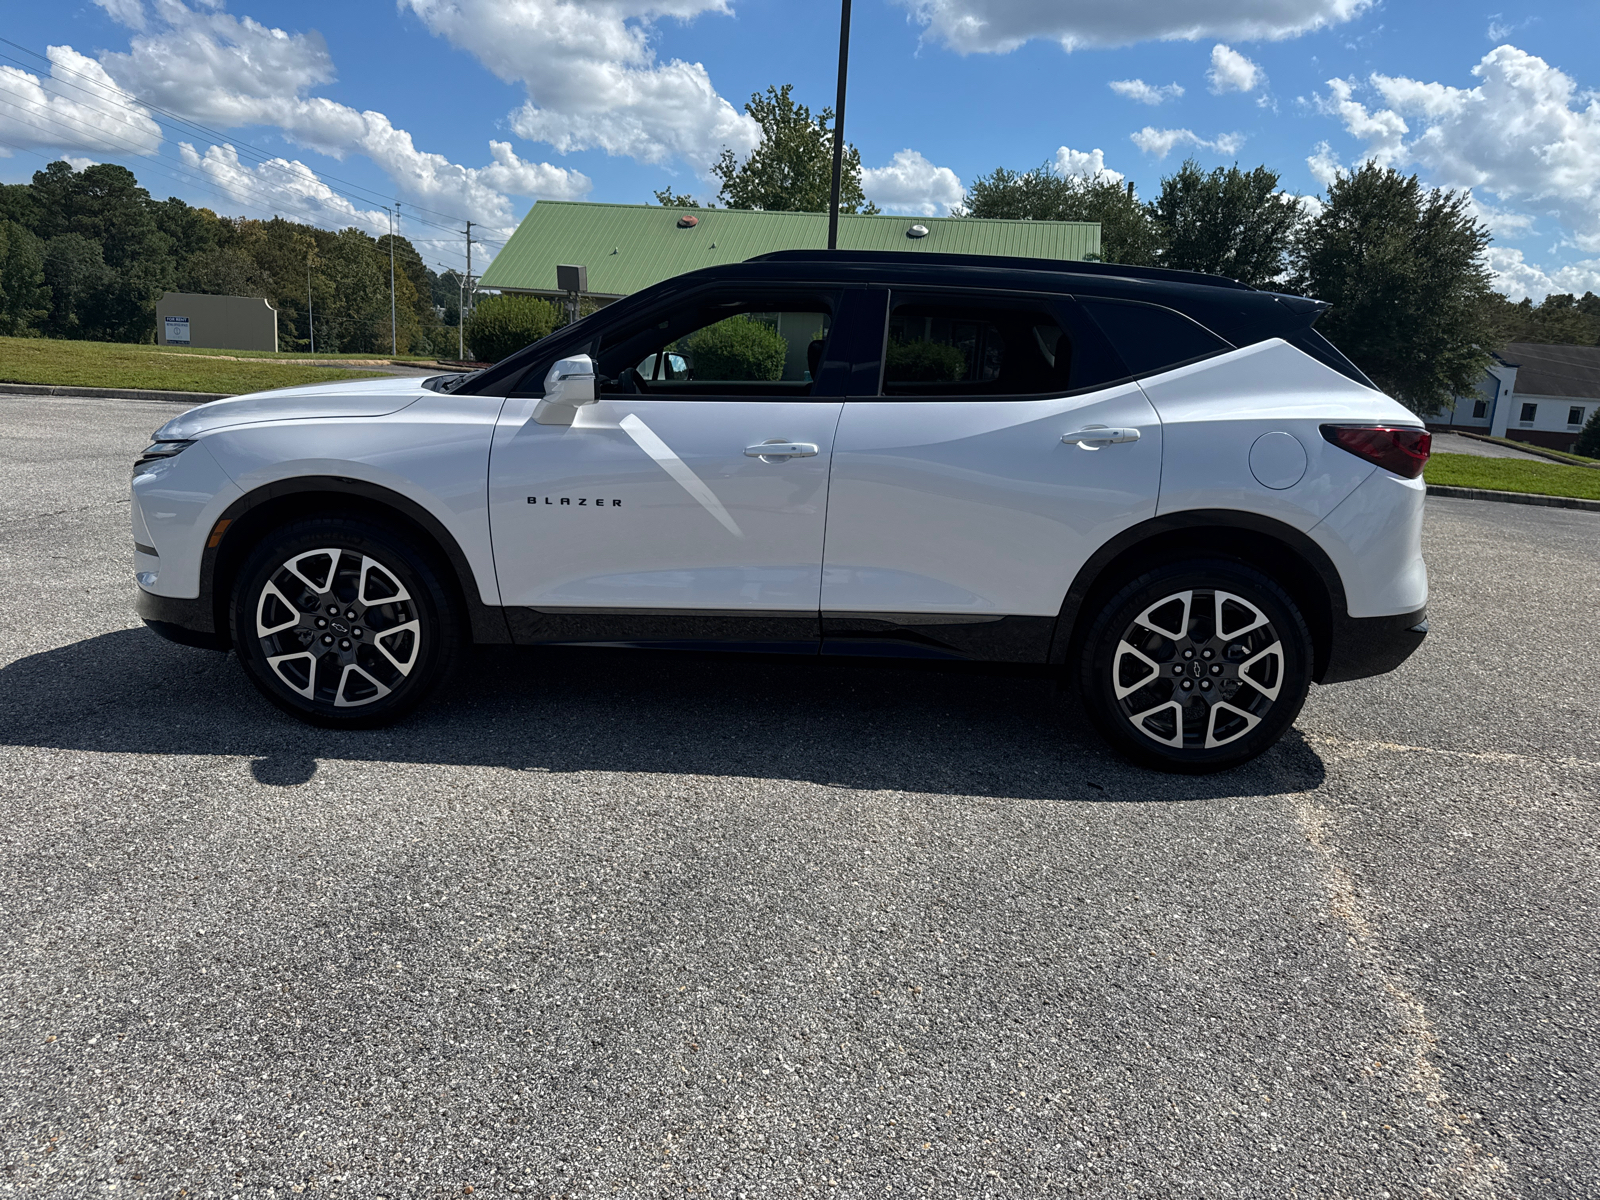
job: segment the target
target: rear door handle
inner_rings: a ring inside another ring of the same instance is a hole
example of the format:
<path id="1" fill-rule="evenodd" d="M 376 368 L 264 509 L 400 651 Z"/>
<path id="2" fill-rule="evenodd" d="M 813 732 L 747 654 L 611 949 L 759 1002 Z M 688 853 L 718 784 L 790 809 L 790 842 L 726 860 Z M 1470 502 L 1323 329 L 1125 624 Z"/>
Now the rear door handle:
<path id="1" fill-rule="evenodd" d="M 820 452 L 817 444 L 774 440 L 757 445 L 747 447 L 744 452 L 746 456 L 759 458 L 766 462 L 784 461 L 790 458 L 815 456 Z"/>
<path id="2" fill-rule="evenodd" d="M 1080 449 L 1096 450 L 1104 445 L 1134 442 L 1140 439 L 1140 430 L 1136 428 L 1109 428 L 1102 426 L 1091 426 L 1063 435 L 1061 439 L 1063 443 L 1076 444 Z"/>

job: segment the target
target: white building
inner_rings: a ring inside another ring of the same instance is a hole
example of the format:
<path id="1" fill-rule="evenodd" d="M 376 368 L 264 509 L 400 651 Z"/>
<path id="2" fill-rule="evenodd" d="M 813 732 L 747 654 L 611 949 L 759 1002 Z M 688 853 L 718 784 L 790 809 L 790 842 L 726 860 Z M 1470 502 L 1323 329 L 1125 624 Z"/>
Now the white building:
<path id="1" fill-rule="evenodd" d="M 1523 441 L 1553 449 L 1571 450 L 1583 426 L 1600 405 L 1600 347 L 1512 343 L 1495 357 L 1476 393 L 1458 399 L 1454 408 L 1430 424 L 1436 428 L 1465 430 Z"/>

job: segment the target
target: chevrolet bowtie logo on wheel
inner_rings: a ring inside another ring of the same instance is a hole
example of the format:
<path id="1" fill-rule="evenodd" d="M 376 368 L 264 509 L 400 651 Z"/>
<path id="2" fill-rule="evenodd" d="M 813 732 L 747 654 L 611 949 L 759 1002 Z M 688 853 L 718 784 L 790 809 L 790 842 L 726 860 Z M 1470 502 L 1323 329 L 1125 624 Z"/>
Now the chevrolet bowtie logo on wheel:
<path id="1" fill-rule="evenodd" d="M 527 496 L 527 503 L 531 505 L 559 505 L 583 507 L 621 507 L 623 502 L 619 499 L 579 498 L 566 497 L 536 496 Z"/>

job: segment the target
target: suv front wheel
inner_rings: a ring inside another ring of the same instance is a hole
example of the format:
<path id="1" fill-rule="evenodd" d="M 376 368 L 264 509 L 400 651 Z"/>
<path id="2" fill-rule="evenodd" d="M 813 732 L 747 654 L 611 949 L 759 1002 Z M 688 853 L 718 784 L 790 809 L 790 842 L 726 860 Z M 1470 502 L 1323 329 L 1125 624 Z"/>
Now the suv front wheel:
<path id="1" fill-rule="evenodd" d="M 311 723 L 336 727 L 369 727 L 385 724 L 412 710 L 453 667 L 459 644 L 458 622 L 451 599 L 428 560 L 405 537 L 381 525 L 354 518 L 314 518 L 283 527 L 265 536 L 237 576 L 232 605 L 232 640 L 247 675 L 269 700 L 285 711 Z"/>
<path id="2" fill-rule="evenodd" d="M 1109 742 L 1135 762 L 1167 771 L 1201 773 L 1222 770 L 1252 759 L 1274 744 L 1298 716 L 1309 686 L 1314 654 L 1307 624 L 1292 598 L 1269 577 L 1245 565 L 1224 560 L 1189 560 L 1155 568 L 1128 582 L 1101 607 L 1081 648 L 1080 687 L 1088 714 Z"/>

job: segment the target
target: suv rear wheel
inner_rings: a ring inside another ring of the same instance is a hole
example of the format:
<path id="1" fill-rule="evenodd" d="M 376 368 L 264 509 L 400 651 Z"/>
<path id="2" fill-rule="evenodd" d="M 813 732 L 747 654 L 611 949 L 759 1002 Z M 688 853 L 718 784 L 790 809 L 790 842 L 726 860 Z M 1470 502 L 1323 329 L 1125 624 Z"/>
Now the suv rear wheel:
<path id="1" fill-rule="evenodd" d="M 401 534 L 373 522 L 351 518 L 315 518 L 284 526 L 263 538 L 237 577 L 231 611 L 233 643 L 249 679 L 278 707 L 310 723 L 338 727 L 369 727 L 385 724 L 414 709 L 454 666 L 460 644 L 459 623 L 451 598 L 428 559 Z"/>
<path id="2" fill-rule="evenodd" d="M 1313 659 L 1310 633 L 1292 598 L 1269 577 L 1245 565 L 1224 560 L 1187 560 L 1153 569 L 1128 582 L 1100 609 L 1082 645 L 1080 686 L 1088 714 L 1107 740 L 1133 761 L 1167 771 L 1201 773 L 1229 768 L 1254 758 L 1275 743 L 1297 717 L 1308 690 Z"/>

